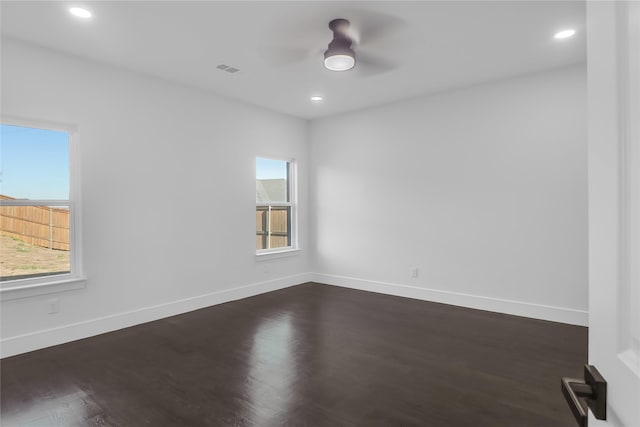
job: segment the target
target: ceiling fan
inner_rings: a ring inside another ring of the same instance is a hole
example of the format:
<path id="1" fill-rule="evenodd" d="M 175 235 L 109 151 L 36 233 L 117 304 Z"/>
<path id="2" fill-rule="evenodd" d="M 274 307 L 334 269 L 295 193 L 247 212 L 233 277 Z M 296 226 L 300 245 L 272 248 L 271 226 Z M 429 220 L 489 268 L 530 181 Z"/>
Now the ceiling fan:
<path id="1" fill-rule="evenodd" d="M 339 18 L 330 20 L 329 28 L 334 34 L 327 47 L 326 40 L 326 27 L 318 25 L 317 18 L 313 19 L 288 21 L 277 25 L 277 37 L 281 38 L 276 47 L 266 47 L 262 50 L 267 60 L 277 66 L 283 67 L 305 64 L 309 67 L 321 66 L 324 52 L 324 68 L 334 71 L 353 70 L 349 73 L 362 77 L 380 74 L 395 69 L 399 65 L 396 61 L 398 48 L 403 48 L 396 33 L 407 26 L 404 20 L 384 13 L 361 9 L 341 10 L 338 16 L 349 16 L 349 19 Z"/>

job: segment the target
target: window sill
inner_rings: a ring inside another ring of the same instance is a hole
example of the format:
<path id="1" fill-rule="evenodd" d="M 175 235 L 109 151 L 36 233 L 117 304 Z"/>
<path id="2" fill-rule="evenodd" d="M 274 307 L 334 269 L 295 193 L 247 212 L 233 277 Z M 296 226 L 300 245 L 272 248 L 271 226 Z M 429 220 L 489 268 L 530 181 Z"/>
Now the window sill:
<path id="1" fill-rule="evenodd" d="M 0 301 L 4 301 L 31 297 L 41 295 L 56 293 L 85 288 L 86 286 L 86 278 L 78 277 L 66 278 L 47 282 L 8 286 L 0 289 Z"/>
<path id="2" fill-rule="evenodd" d="M 301 248 L 287 248 L 289 249 L 276 250 L 268 252 L 256 253 L 255 257 L 257 261 L 264 261 L 274 259 L 287 257 L 296 256 L 301 252 Z"/>

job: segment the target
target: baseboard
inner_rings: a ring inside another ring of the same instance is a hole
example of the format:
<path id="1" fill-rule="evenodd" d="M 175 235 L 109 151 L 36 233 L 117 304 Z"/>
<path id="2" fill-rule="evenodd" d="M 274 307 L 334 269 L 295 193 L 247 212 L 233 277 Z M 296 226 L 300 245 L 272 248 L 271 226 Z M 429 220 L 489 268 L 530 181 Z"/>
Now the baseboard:
<path id="1" fill-rule="evenodd" d="M 215 305 L 256 295 L 296 285 L 310 281 L 310 274 L 305 273 L 223 290 L 198 296 L 112 315 L 17 336 L 5 338 L 0 341 L 0 357 L 3 358 L 73 341 L 109 332 Z"/>
<path id="2" fill-rule="evenodd" d="M 391 283 L 318 273 L 303 273 L 276 279 L 242 286 L 122 313 L 7 338 L 0 340 L 0 357 L 4 358 L 109 332 L 207 307 L 305 283 L 310 281 L 349 288 L 453 305 L 575 325 L 588 326 L 588 315 L 587 311 L 494 298 Z"/>
<path id="3" fill-rule="evenodd" d="M 336 275 L 316 273 L 311 273 L 310 277 L 312 281 L 331 285 L 416 299 L 447 304 L 464 307 L 520 316 L 563 323 L 581 326 L 588 326 L 588 311 L 552 306 L 535 304 L 519 301 L 501 299 L 413 286 L 354 278 Z"/>

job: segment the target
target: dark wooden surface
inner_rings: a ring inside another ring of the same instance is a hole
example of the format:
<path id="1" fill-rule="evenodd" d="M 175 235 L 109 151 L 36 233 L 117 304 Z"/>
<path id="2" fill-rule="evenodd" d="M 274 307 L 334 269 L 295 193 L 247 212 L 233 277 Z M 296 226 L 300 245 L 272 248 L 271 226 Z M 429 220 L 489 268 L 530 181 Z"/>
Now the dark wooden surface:
<path id="1" fill-rule="evenodd" d="M 573 427 L 575 422 L 560 392 L 560 376 L 580 377 L 587 358 L 587 328 L 566 325 L 316 284 L 306 284 L 2 360 L 1 396 L 2 426 L 267 426 L 464 426 Z"/>

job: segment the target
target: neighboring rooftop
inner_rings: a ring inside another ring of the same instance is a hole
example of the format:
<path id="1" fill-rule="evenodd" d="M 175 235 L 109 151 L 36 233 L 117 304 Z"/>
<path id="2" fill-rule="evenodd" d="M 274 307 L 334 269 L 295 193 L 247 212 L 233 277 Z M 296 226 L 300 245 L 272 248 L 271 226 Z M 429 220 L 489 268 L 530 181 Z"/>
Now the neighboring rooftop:
<path id="1" fill-rule="evenodd" d="M 282 179 L 270 179 L 256 180 L 256 202 L 262 203 L 273 202 L 283 202 L 287 201 L 287 197 L 286 180 L 281 178 Z"/>

